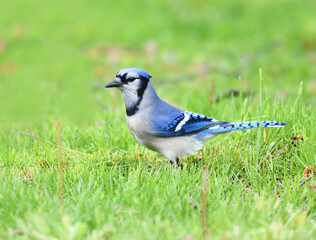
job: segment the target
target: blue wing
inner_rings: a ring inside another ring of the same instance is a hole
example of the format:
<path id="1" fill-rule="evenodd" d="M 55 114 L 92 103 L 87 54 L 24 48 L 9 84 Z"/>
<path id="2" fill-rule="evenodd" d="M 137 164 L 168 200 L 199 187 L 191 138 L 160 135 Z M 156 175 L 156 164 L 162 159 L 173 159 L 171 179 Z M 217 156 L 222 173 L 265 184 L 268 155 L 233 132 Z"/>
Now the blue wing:
<path id="1" fill-rule="evenodd" d="M 252 128 L 265 127 L 282 127 L 286 124 L 282 122 L 272 121 L 263 121 L 237 122 L 233 123 L 220 121 L 196 113 L 185 111 L 180 110 L 168 104 L 161 100 L 160 99 L 154 108 L 155 110 L 155 114 L 151 114 L 151 117 L 148 119 L 151 125 L 151 134 L 164 137 L 180 136 L 202 132 L 200 137 L 204 137 L 207 135 L 218 134 L 232 131 L 248 129 Z"/>
<path id="2" fill-rule="evenodd" d="M 213 126 L 216 126 L 227 122 L 221 122 L 211 118 L 199 114 L 186 111 L 180 111 L 176 116 L 167 119 L 165 118 L 162 120 L 160 117 L 160 122 L 156 121 L 153 127 L 155 136 L 156 135 L 168 137 L 171 136 L 180 136 L 199 132 Z"/>

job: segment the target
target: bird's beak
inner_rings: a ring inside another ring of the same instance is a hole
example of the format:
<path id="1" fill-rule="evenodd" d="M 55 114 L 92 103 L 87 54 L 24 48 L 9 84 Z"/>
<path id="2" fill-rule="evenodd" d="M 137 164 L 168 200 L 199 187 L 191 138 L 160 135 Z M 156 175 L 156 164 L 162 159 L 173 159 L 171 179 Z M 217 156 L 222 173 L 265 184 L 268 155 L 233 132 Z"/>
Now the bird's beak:
<path id="1" fill-rule="evenodd" d="M 120 81 L 116 78 L 114 80 L 110 82 L 105 85 L 105 88 L 120 87 L 122 85 Z"/>

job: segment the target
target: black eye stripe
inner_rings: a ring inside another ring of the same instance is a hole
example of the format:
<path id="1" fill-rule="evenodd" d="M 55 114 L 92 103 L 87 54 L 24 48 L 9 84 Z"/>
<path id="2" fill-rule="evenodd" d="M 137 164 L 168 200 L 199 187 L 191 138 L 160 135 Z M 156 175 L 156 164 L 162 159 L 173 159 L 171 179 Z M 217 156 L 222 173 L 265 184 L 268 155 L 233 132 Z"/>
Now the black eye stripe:
<path id="1" fill-rule="evenodd" d="M 124 74 L 120 76 L 118 76 L 121 80 L 122 83 L 127 83 L 127 78 L 126 80 L 127 73 Z"/>
<path id="2" fill-rule="evenodd" d="M 127 83 L 135 81 L 137 79 L 138 79 L 142 81 L 148 82 L 150 80 L 146 78 L 141 76 L 133 77 L 126 78 L 128 73 L 124 73 L 123 75 L 116 74 L 118 75 L 116 77 L 120 78 L 122 83 L 124 84 L 128 84 Z"/>
<path id="3" fill-rule="evenodd" d="M 123 74 L 125 75 L 118 76 L 124 84 L 125 83 L 136 81 L 135 80 L 139 78 L 135 77 L 132 77 L 126 78 L 127 74 Z"/>

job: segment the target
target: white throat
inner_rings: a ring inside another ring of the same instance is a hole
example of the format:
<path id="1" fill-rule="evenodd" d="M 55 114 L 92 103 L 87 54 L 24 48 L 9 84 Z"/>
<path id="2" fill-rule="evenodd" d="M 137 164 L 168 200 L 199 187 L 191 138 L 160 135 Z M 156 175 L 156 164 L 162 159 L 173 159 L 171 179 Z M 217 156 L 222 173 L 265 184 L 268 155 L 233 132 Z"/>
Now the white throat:
<path id="1" fill-rule="evenodd" d="M 127 116 L 131 116 L 137 113 L 140 108 L 144 109 L 151 106 L 157 99 L 159 99 L 150 82 L 146 83 L 148 84 L 142 86 L 142 88 L 139 87 L 137 88 L 130 86 L 126 86 L 119 88 L 124 102 L 125 103 Z"/>
<path id="2" fill-rule="evenodd" d="M 133 89 L 121 88 L 119 88 L 121 95 L 122 98 L 125 104 L 126 108 L 130 108 L 136 105 L 139 100 L 140 99 L 137 94 L 137 90 Z"/>

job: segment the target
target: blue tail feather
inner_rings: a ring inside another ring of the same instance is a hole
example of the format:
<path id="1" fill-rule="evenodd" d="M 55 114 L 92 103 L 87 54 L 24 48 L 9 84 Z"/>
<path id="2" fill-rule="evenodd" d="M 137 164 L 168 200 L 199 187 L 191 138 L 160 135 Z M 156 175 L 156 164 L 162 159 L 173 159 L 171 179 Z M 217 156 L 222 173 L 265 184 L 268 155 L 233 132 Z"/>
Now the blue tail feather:
<path id="1" fill-rule="evenodd" d="M 259 128 L 261 122 L 261 127 L 282 127 L 286 125 L 285 123 L 277 121 L 250 121 L 248 122 L 241 122 L 229 123 L 225 123 L 209 128 L 210 129 L 212 134 L 215 133 L 223 133 L 233 131 L 249 129 L 255 128 Z"/>

